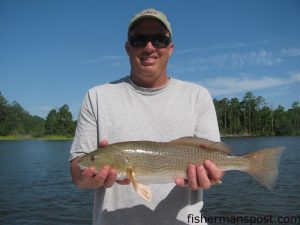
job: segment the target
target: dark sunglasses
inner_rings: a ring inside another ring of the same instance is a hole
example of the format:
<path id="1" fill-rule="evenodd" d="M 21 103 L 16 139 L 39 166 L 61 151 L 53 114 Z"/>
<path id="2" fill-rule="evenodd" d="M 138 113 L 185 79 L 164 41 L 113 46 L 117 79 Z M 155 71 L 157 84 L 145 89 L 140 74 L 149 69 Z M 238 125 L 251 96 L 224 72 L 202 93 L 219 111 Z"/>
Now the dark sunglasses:
<path id="1" fill-rule="evenodd" d="M 154 47 L 157 48 L 166 48 L 171 42 L 171 38 L 161 34 L 146 35 L 142 34 L 136 34 L 138 35 L 133 35 L 130 37 L 129 38 L 129 42 L 132 46 L 137 48 L 144 47 L 145 47 L 148 42 L 151 42 Z"/>

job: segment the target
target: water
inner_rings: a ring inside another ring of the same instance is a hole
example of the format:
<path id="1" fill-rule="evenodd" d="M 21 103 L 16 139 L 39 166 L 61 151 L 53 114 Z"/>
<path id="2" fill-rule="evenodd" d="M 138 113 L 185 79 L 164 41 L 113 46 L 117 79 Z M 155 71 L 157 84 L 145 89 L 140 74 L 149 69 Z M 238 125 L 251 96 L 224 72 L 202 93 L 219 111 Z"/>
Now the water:
<path id="1" fill-rule="evenodd" d="M 251 177 L 239 171 L 230 171 L 225 174 L 222 185 L 216 186 L 204 192 L 205 199 L 203 214 L 208 217 L 224 216 L 233 220 L 240 216 L 244 218 L 256 217 L 257 221 L 251 224 L 279 224 L 277 220 L 283 218 L 288 223 L 280 223 L 283 224 L 300 224 L 300 137 L 249 137 L 245 138 L 224 138 L 223 141 L 234 148 L 234 153 L 242 155 L 247 152 L 273 146 L 286 146 L 286 150 L 281 159 L 278 179 L 275 188 L 271 191 L 258 184 L 258 182 Z M 261 219 L 268 217 L 265 222 L 261 222 Z M 272 218 L 272 223 L 269 220 L 270 215 Z"/>
<path id="2" fill-rule="evenodd" d="M 71 181 L 68 158 L 71 142 L 57 141 L 0 141 L 0 224 L 62 224 L 79 225 L 91 224 L 93 200 L 93 191 L 85 190 L 79 190 Z M 239 172 L 227 172 L 222 184 L 214 187 L 204 192 L 205 202 L 203 213 L 206 217 L 223 216 L 249 216 L 260 217 L 270 215 L 274 217 L 285 216 L 289 219 L 293 216 L 300 216 L 300 137 L 266 137 L 262 138 L 224 138 L 223 141 L 234 148 L 234 152 L 239 154 L 271 146 L 285 145 L 287 149 L 282 158 L 280 166 L 280 173 L 275 189 L 270 191 L 261 186 L 249 176 Z M 283 224 L 297 224 L 292 222 Z M 255 224 L 268 224 L 266 223 L 251 223 Z M 219 221 L 211 224 L 220 224 Z M 243 222 L 238 224 L 251 224 Z"/>
<path id="3" fill-rule="evenodd" d="M 91 224 L 92 213 L 93 191 L 80 190 L 72 184 L 69 172 L 69 165 L 68 158 L 71 142 L 55 141 L 4 141 L 0 143 L 0 179 L 1 183 L 0 190 L 0 224 L 73 224 Z"/>

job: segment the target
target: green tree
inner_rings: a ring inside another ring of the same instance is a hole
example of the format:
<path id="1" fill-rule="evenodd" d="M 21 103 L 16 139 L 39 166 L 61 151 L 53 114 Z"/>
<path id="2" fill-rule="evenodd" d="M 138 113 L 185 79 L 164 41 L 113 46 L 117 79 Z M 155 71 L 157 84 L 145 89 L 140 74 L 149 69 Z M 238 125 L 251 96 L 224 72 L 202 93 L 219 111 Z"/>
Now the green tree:
<path id="1" fill-rule="evenodd" d="M 273 130 L 273 114 L 272 110 L 268 105 L 264 105 L 260 110 L 260 126 L 261 126 L 259 135 L 274 135 Z"/>
<path id="2" fill-rule="evenodd" d="M 56 135 L 73 136 L 75 132 L 75 127 L 76 127 L 75 123 L 72 118 L 72 114 L 69 110 L 69 106 L 66 104 L 57 110 L 53 109 L 49 112 L 46 118 L 45 127 L 45 131 L 44 131 L 46 135 Z"/>
<path id="3" fill-rule="evenodd" d="M 66 104 L 59 109 L 58 114 L 58 118 L 57 116 L 58 122 L 59 131 L 58 129 L 59 134 L 64 135 L 70 136 L 73 135 L 74 131 L 74 124 L 72 118 L 72 114 L 69 110 L 69 106 Z"/>
<path id="4" fill-rule="evenodd" d="M 241 124 L 240 120 L 241 116 L 241 106 L 238 98 L 232 98 L 230 101 L 230 107 L 229 114 L 230 112 L 229 118 L 230 130 L 231 134 L 239 134 L 241 131 Z"/>
<path id="5" fill-rule="evenodd" d="M 57 128 L 58 124 L 57 119 L 58 121 L 57 116 L 57 111 L 54 109 L 52 109 L 48 114 L 46 118 L 45 126 L 44 131 L 45 135 L 52 135 L 57 134 L 57 130 L 58 130 Z"/>
<path id="6" fill-rule="evenodd" d="M 44 133 L 45 121 L 46 120 L 38 116 L 31 116 L 26 120 L 26 124 L 25 126 L 28 134 L 29 134 L 34 137 L 42 137 Z"/>
<path id="7" fill-rule="evenodd" d="M 247 133 L 251 135 L 252 133 L 253 119 L 255 111 L 256 105 L 255 97 L 252 92 L 247 92 L 244 97 L 241 103 L 241 106 L 243 114 L 244 133 L 247 134 Z"/>
<path id="8" fill-rule="evenodd" d="M 274 131 L 276 135 L 280 136 L 287 135 L 291 134 L 291 131 L 293 127 L 292 123 L 288 118 L 284 108 L 280 104 L 274 111 Z"/>
<path id="9" fill-rule="evenodd" d="M 7 125 L 8 109 L 8 102 L 2 94 L 0 91 L 0 135 L 6 135 L 9 129 Z"/>
<path id="10" fill-rule="evenodd" d="M 300 103 L 298 101 L 294 101 L 296 102 L 293 102 L 291 109 L 288 110 L 288 116 L 290 119 L 293 125 L 293 134 L 296 135 L 300 135 Z"/>
<path id="11" fill-rule="evenodd" d="M 9 105 L 9 109 L 8 111 L 9 113 L 8 118 L 9 130 L 10 128 L 9 134 L 14 135 L 22 135 L 26 134 L 25 129 L 24 123 L 27 112 L 25 112 L 21 105 L 18 102 L 14 101 Z"/>
<path id="12" fill-rule="evenodd" d="M 256 99 L 256 108 L 255 113 L 256 111 L 255 115 L 256 119 L 255 132 L 257 134 L 262 134 L 262 120 L 261 116 L 262 108 L 267 105 L 266 104 L 265 100 L 262 96 L 258 96 Z"/>

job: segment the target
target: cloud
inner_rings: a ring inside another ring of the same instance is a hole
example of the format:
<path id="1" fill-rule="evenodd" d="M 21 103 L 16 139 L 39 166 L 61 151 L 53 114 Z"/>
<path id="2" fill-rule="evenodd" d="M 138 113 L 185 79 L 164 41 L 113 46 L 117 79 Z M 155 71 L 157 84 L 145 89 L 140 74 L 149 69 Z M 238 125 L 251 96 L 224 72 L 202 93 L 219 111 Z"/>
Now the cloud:
<path id="1" fill-rule="evenodd" d="M 291 75 L 290 76 L 292 81 L 296 82 L 300 82 L 300 72 L 294 72 L 296 73 L 291 73 Z"/>
<path id="2" fill-rule="evenodd" d="M 282 62 L 282 61 L 281 57 L 276 56 L 272 53 L 263 49 L 262 49 L 258 51 L 253 51 L 248 53 L 242 54 L 232 54 L 231 60 L 233 65 L 236 66 L 245 65 L 264 66 L 271 66 L 276 65 Z"/>
<path id="3" fill-rule="evenodd" d="M 292 84 L 296 82 L 300 82 L 300 73 L 296 73 L 289 76 L 288 78 L 284 79 L 267 76 L 255 79 L 244 75 L 240 77 L 218 77 L 211 79 L 207 79 L 202 82 L 197 82 L 202 84 L 208 88 L 213 96 L 223 96 L 244 93 L 250 91 L 265 89 L 273 88 Z"/>
<path id="4" fill-rule="evenodd" d="M 279 56 L 277 56 L 270 52 L 266 50 L 262 49 L 259 49 L 261 50 L 242 53 L 229 53 L 218 55 L 211 56 L 207 57 L 202 57 L 194 59 L 191 61 L 191 65 L 199 65 L 200 67 L 204 65 L 208 65 L 220 68 L 239 68 L 245 66 L 271 66 L 279 64 L 282 62 L 282 58 Z"/>
<path id="5" fill-rule="evenodd" d="M 264 49 L 260 49 L 255 51 L 239 52 L 233 52 L 225 53 L 203 56 L 190 58 L 186 56 L 182 59 L 175 60 L 179 63 L 169 65 L 169 68 L 179 73 L 198 73 L 202 71 L 234 69 L 239 69 L 247 67 L 269 67 L 279 65 L 283 63 L 284 56 L 278 52 L 274 52 Z"/>
<path id="6" fill-rule="evenodd" d="M 282 56 L 287 57 L 291 57 L 300 56 L 300 48 L 285 48 L 283 49 L 282 50 Z"/>
<path id="7" fill-rule="evenodd" d="M 175 57 L 180 58 L 182 66 L 182 73 L 186 68 L 187 72 L 196 71 L 204 71 L 212 69 L 237 69 L 247 67 L 269 67 L 278 65 L 282 65 L 290 59 L 290 57 L 300 57 L 300 50 L 299 45 L 289 46 L 275 45 L 275 43 L 269 41 L 265 41 L 261 43 L 236 43 L 225 45 L 219 45 L 203 47 L 202 48 L 186 49 L 175 51 Z"/>
<path id="8" fill-rule="evenodd" d="M 199 48 L 186 49 L 178 50 L 175 51 L 175 54 L 185 54 L 189 53 L 200 52 L 216 50 L 229 49 L 233 49 L 245 47 L 245 44 L 241 43 L 232 43 L 234 44 L 220 45 L 211 46 Z"/>

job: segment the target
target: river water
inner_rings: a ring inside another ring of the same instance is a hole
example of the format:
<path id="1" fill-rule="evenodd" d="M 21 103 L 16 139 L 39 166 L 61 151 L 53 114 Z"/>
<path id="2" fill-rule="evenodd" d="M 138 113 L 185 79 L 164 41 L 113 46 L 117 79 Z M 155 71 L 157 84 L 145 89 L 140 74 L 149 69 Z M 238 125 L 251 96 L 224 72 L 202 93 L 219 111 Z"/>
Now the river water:
<path id="1" fill-rule="evenodd" d="M 68 158 L 71 141 L 0 141 L 0 224 L 44 224 L 79 225 L 91 224 L 93 200 L 93 191 L 85 190 L 79 190 L 71 181 Z M 280 165 L 280 172 L 276 187 L 271 191 L 263 187 L 252 178 L 244 173 L 233 171 L 227 172 L 221 185 L 217 185 L 203 192 L 205 201 L 203 215 L 210 219 L 227 216 L 233 219 L 239 217 L 248 218 L 252 217 L 257 219 L 256 224 L 277 224 L 277 222 L 262 222 L 262 218 L 268 216 L 276 218 L 281 217 L 285 219 L 284 224 L 300 224 L 291 219 L 300 215 L 300 137 L 248 137 L 246 138 L 223 138 L 224 142 L 233 148 L 235 154 L 242 154 L 246 152 L 272 146 L 286 146 Z M 214 220 L 211 224 L 223 224 L 226 222 L 219 220 Z M 244 220 L 238 224 L 251 224 Z"/>

